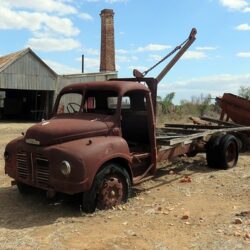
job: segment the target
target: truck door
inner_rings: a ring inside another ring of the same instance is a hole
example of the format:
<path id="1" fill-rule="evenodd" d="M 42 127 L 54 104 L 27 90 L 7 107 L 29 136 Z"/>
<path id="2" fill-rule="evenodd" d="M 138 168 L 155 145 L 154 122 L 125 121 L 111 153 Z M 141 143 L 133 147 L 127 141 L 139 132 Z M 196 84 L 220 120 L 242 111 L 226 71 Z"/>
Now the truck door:
<path id="1" fill-rule="evenodd" d="M 133 161 L 133 168 L 135 171 L 134 175 L 140 175 L 144 173 L 147 168 L 155 162 L 155 131 L 153 110 L 150 96 L 150 92 L 140 91 L 137 90 L 128 92 L 123 96 L 121 106 L 121 126 L 122 136 L 128 143 L 131 154 Z"/>

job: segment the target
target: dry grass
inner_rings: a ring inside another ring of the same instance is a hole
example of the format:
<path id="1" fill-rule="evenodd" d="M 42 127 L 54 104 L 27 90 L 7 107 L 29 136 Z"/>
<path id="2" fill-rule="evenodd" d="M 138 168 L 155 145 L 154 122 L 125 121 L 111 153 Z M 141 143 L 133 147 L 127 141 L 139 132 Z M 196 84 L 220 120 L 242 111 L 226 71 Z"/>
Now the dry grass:
<path id="1" fill-rule="evenodd" d="M 233 224 L 237 213 L 250 210 L 250 180 L 249 155 L 241 156 L 237 168 L 226 171 L 215 171 L 207 168 L 204 156 L 202 155 L 195 158 L 183 158 L 172 164 L 162 165 L 155 179 L 144 183 L 134 188 L 134 197 L 125 205 L 109 211 L 99 211 L 93 215 L 86 215 L 81 212 L 78 204 L 68 197 L 59 198 L 53 201 L 47 201 L 43 193 L 36 192 L 28 196 L 21 196 L 15 187 L 10 187 L 10 179 L 4 175 L 4 163 L 1 157 L 0 165 L 0 249 L 146 249 L 249 249 L 250 245 L 246 235 L 250 233 L 249 217 L 241 217 L 242 224 Z M 31 124 L 0 124 L 0 150 L 2 155 L 5 144 L 26 129 Z M 186 175 L 190 176 L 192 183 L 183 183 L 179 181 Z M 184 213 L 189 213 L 189 217 L 186 221 L 181 219 Z"/>

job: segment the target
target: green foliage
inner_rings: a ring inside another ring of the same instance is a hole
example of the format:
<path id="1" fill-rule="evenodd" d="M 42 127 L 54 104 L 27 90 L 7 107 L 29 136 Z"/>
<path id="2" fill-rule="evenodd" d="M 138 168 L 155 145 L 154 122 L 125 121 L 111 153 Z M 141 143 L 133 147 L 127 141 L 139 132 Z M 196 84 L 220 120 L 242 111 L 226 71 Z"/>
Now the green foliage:
<path id="1" fill-rule="evenodd" d="M 202 94 L 199 96 L 193 96 L 191 97 L 191 101 L 183 100 L 181 102 L 181 108 L 183 113 L 192 115 L 201 116 L 205 115 L 208 110 L 209 110 L 211 102 L 211 95 L 209 94 L 205 96 Z"/>
<path id="2" fill-rule="evenodd" d="M 158 124 L 163 124 L 167 122 L 177 121 L 188 122 L 190 116 L 195 116 L 197 117 L 207 115 L 211 117 L 218 118 L 220 111 L 216 105 L 211 103 L 212 98 L 210 94 L 206 95 L 200 94 L 199 96 L 195 96 L 191 97 L 191 100 L 181 100 L 180 105 L 175 105 L 171 102 L 176 94 L 173 92 L 168 94 L 165 98 L 157 98 L 158 103 L 157 108 L 158 112 L 157 113 L 157 120 Z"/>
<path id="3" fill-rule="evenodd" d="M 238 95 L 249 100 L 250 98 L 250 87 L 247 87 L 241 86 L 238 92 Z"/>
<path id="4" fill-rule="evenodd" d="M 164 100 L 161 100 L 162 110 L 163 114 L 166 114 L 170 112 L 171 107 L 173 107 L 173 102 L 172 102 L 175 95 L 175 92 L 172 92 L 168 94 L 162 99 Z"/>

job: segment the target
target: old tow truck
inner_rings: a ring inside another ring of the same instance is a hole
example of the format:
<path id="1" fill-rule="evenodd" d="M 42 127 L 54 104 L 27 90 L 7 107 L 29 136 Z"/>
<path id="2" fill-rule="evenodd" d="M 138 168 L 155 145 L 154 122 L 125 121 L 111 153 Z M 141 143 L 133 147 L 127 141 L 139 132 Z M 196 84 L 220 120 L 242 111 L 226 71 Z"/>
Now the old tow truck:
<path id="1" fill-rule="evenodd" d="M 92 212 L 96 209 L 107 209 L 127 201 L 130 195 L 131 186 L 151 177 L 157 172 L 157 162 L 167 159 L 171 160 L 176 157 L 187 153 L 191 155 L 200 152 L 206 152 L 208 166 L 225 169 L 235 166 L 237 162 L 241 136 L 237 137 L 238 133 L 250 129 L 250 127 L 239 126 L 225 122 L 215 125 L 180 125 L 166 124 L 166 128 L 156 129 L 156 107 L 157 85 L 191 45 L 195 39 L 197 29 L 193 29 L 188 38 L 165 57 L 160 62 L 177 52 L 156 78 L 146 77 L 147 73 L 159 63 L 144 73 L 134 70 L 134 78 L 118 79 L 102 82 L 93 82 L 73 84 L 62 89 L 55 102 L 52 118 L 30 127 L 24 135 L 8 143 L 4 152 L 5 164 L 5 172 L 13 179 L 21 193 L 29 192 L 31 186 L 45 190 L 50 196 L 57 192 L 69 194 L 81 194 L 82 200 L 82 209 L 87 212 Z"/>

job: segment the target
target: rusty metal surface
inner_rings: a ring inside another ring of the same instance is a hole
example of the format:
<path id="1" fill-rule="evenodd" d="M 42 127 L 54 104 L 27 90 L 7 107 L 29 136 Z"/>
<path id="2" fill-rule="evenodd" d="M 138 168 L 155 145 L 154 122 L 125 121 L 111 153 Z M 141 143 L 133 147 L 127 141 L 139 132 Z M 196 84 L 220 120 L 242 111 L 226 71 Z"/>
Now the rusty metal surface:
<path id="1" fill-rule="evenodd" d="M 218 103 L 222 110 L 221 120 L 226 120 L 227 122 L 230 118 L 233 122 L 243 125 L 248 126 L 250 125 L 250 101 L 241 97 L 229 93 L 225 93 L 222 98 L 218 97 L 216 99 L 217 103 Z"/>
<path id="2" fill-rule="evenodd" d="M 102 185 L 99 197 L 98 198 L 98 207 L 101 209 L 106 209 L 111 208 L 122 203 L 123 199 L 124 199 L 125 193 L 124 186 L 127 184 L 117 175 L 111 175 L 106 178 L 105 179 Z"/>
<path id="3" fill-rule="evenodd" d="M 122 95 L 127 92 L 133 90 L 141 90 L 147 92 L 149 92 L 149 89 L 142 84 L 141 84 L 137 82 L 121 81 L 117 81 L 113 80 L 115 81 L 101 81 L 93 82 L 81 83 L 71 84 L 65 87 L 61 90 L 61 93 L 67 92 L 75 90 L 81 90 L 79 91 L 86 89 L 86 88 L 90 90 L 94 89 L 99 90 L 105 89 L 106 90 L 112 90 L 117 92 Z"/>
<path id="4" fill-rule="evenodd" d="M 183 155 L 187 153 L 194 148 L 193 147 L 191 144 L 186 144 L 188 145 L 177 145 L 177 146 L 166 149 L 163 148 L 158 151 L 158 155 L 157 160 L 159 162 L 164 160 L 168 160 L 170 161 L 177 157 L 181 155 Z"/>
<path id="5" fill-rule="evenodd" d="M 132 175 L 130 167 L 130 156 L 129 149 L 124 139 L 118 136 L 109 136 L 107 141 L 105 136 L 98 136 L 74 140 L 49 146 L 37 146 L 26 144 L 22 137 L 11 142 L 6 146 L 6 151 L 11 152 L 11 159 L 5 162 L 5 171 L 9 176 L 18 181 L 47 190 L 52 189 L 56 191 L 72 194 L 87 191 L 91 186 L 97 171 L 104 163 L 112 159 L 121 161 L 123 158 L 124 163 L 127 163 L 128 172 Z M 72 164 L 72 171 L 69 176 L 65 176 L 61 173 L 60 168 L 61 163 L 64 159 Z M 41 164 L 41 160 L 45 160 L 49 163 L 47 165 Z M 45 179 L 45 173 L 48 178 Z"/>

